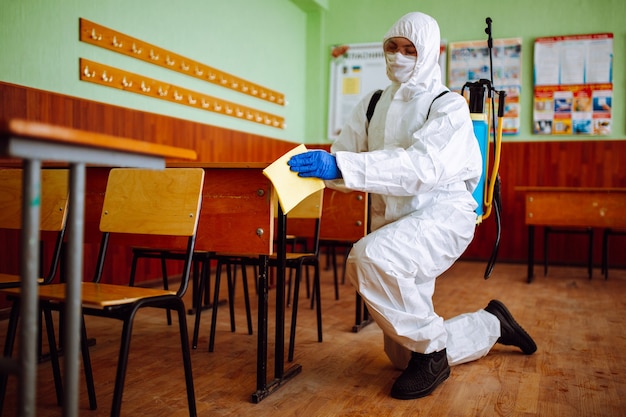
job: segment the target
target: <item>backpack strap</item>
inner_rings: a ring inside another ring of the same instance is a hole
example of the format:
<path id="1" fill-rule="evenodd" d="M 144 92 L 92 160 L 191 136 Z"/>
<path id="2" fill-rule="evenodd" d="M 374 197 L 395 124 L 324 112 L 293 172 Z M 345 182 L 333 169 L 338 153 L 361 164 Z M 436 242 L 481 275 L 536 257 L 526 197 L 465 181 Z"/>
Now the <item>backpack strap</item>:
<path id="1" fill-rule="evenodd" d="M 432 106 L 435 100 L 436 100 L 444 95 L 450 91 L 448 90 L 444 90 L 438 95 L 434 98 L 429 107 L 429 109 L 427 113 L 426 119 L 428 119 Z"/>
<path id="2" fill-rule="evenodd" d="M 376 105 L 380 98 L 382 94 L 383 90 L 375 91 L 370 100 L 367 110 L 366 115 L 368 123 L 370 122 L 374 112 Z M 448 90 L 444 90 L 434 98 L 429 107 L 426 118 L 428 119 L 432 106 L 435 100 L 436 100 L 444 95 L 450 91 Z"/>
<path id="3" fill-rule="evenodd" d="M 368 123 L 370 122 L 374 112 L 376 105 L 380 98 L 382 94 L 383 90 L 377 90 L 373 95 L 370 100 L 367 110 L 366 114 Z"/>

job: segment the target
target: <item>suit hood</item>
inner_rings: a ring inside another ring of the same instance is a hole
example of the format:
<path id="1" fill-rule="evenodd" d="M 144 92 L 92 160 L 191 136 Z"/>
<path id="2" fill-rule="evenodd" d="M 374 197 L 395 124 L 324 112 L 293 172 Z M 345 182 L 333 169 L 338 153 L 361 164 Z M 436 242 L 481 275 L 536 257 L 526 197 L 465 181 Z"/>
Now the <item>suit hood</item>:
<path id="1" fill-rule="evenodd" d="M 389 39 L 395 37 L 403 37 L 411 41 L 416 48 L 418 56 L 415 67 L 408 81 L 399 85 L 398 91 L 406 100 L 420 93 L 438 91 L 442 88 L 441 71 L 439 64 L 440 48 L 440 32 L 439 27 L 435 19 L 423 13 L 413 12 L 403 16 L 388 30 L 383 39 L 383 44 Z"/>

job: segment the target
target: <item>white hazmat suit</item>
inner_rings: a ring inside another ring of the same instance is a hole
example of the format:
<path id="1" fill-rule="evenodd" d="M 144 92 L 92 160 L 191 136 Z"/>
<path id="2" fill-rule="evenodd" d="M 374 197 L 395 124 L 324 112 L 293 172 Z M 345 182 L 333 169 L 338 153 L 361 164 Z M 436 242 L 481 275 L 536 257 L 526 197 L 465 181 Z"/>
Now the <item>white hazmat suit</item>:
<path id="1" fill-rule="evenodd" d="M 436 278 L 449 268 L 463 253 L 473 238 L 476 225 L 476 203 L 471 194 L 477 184 L 482 171 L 482 158 L 474 133 L 467 103 L 459 94 L 450 92 L 434 100 L 446 88 L 442 83 L 439 63 L 440 37 L 437 21 L 423 13 L 410 13 L 401 18 L 385 35 L 384 41 L 396 37 L 408 38 L 417 48 L 417 62 L 407 82 L 393 82 L 383 92 L 368 126 L 366 111 L 371 95 L 364 98 L 354 111 L 331 148 L 343 178 L 327 182 L 327 186 L 369 192 L 371 197 L 371 233 L 355 244 L 347 260 L 346 274 L 363 298 L 371 315 L 384 332 L 386 351 L 396 366 L 403 368 L 408 361 L 411 351 L 428 354 L 446 348 L 450 366 L 485 356 L 500 336 L 500 322 L 495 316 L 482 310 L 462 315 L 446 321 L 435 313 L 432 301 Z"/>

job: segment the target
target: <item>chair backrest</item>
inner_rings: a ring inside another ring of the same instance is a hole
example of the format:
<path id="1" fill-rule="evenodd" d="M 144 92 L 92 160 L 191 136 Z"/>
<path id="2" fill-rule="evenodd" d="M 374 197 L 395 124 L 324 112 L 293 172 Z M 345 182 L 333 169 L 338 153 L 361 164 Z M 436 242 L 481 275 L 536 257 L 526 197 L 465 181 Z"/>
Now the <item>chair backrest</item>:
<path id="1" fill-rule="evenodd" d="M 102 275 L 110 234 L 156 235 L 174 237 L 187 237 L 187 247 L 181 282 L 178 292 L 179 297 L 186 291 L 200 212 L 205 171 L 201 168 L 170 168 L 162 170 L 115 168 L 109 173 L 100 222 L 100 229 L 103 234 L 94 280 L 99 283 Z"/>
<path id="2" fill-rule="evenodd" d="M 322 216 L 324 190 L 322 189 L 310 195 L 299 203 L 294 208 L 290 210 L 287 216 L 288 219 L 316 219 Z"/>
<path id="3" fill-rule="evenodd" d="M 296 206 L 290 210 L 287 216 L 287 235 L 292 236 L 296 236 L 300 238 L 310 238 L 313 242 L 313 252 L 317 254 L 319 250 L 319 237 L 321 221 L 323 210 L 324 188 L 310 195 L 303 200 Z M 277 209 L 275 214 L 277 216 Z"/>
<path id="4" fill-rule="evenodd" d="M 43 169 L 41 172 L 40 231 L 61 231 L 65 227 L 67 216 L 67 209 L 69 192 L 68 187 L 69 171 L 65 169 Z M 14 168 L 0 170 L 0 228 L 9 229 L 21 229 L 22 183 L 23 170 Z"/>
<path id="5" fill-rule="evenodd" d="M 43 278 L 43 283 L 50 283 L 56 274 L 60 259 L 67 219 L 69 192 L 69 169 L 42 169 L 41 174 L 40 226 L 40 231 L 56 232 L 55 244 L 47 272 Z M 21 228 L 22 218 L 22 187 L 23 169 L 9 168 L 0 170 L 0 229 L 12 229 L 17 230 Z"/>
<path id="6" fill-rule="evenodd" d="M 171 168 L 163 170 L 133 169 L 117 168 L 111 170 L 108 179 L 100 222 L 101 232 L 181 236 L 193 236 L 196 232 L 201 202 L 201 195 L 204 178 L 204 170 L 200 168 Z"/>

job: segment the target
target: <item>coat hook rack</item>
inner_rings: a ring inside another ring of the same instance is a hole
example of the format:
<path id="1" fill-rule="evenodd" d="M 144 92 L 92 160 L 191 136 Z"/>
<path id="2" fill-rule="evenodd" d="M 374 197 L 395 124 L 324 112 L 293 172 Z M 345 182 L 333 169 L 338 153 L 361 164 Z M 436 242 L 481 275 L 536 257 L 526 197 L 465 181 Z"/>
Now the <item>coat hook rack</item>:
<path id="1" fill-rule="evenodd" d="M 84 42 L 116 52 L 196 78 L 270 102 L 280 105 L 286 105 L 284 94 L 280 93 L 225 72 L 159 47 L 82 18 L 80 18 L 80 40 Z"/>
<path id="2" fill-rule="evenodd" d="M 82 58 L 80 58 L 79 65 L 80 80 L 139 94 L 195 108 L 262 124 L 267 126 L 281 129 L 285 129 L 285 121 L 283 117 L 272 114 L 207 95 L 181 87 L 116 68 Z"/>

